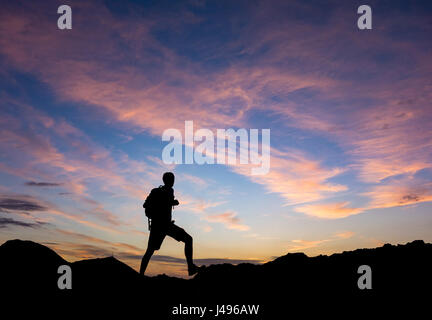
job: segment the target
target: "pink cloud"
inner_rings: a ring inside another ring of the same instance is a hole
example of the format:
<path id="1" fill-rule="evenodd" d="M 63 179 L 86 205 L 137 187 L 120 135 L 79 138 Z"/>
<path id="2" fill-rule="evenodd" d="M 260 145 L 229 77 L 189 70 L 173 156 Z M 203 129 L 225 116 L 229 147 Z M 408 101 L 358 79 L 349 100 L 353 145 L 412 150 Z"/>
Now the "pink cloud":
<path id="1" fill-rule="evenodd" d="M 290 241 L 294 244 L 290 246 L 289 251 L 304 251 L 304 250 L 317 247 L 326 242 L 330 240 L 325 239 L 323 240 L 306 240 L 297 239 Z"/>
<path id="2" fill-rule="evenodd" d="M 289 246 L 289 251 L 302 251 L 319 247 L 324 244 L 326 243 L 333 242 L 337 242 L 343 240 L 349 239 L 355 235 L 355 233 L 351 231 L 344 231 L 346 232 L 337 233 L 335 234 L 331 237 L 327 239 L 313 240 L 307 240 L 299 239 L 291 240 L 292 245 Z"/>
<path id="3" fill-rule="evenodd" d="M 310 204 L 297 207 L 294 210 L 305 214 L 314 217 L 326 219 L 336 219 L 343 218 L 361 213 L 365 209 L 359 208 L 354 208 L 349 206 L 349 202 L 335 202 L 337 203 L 315 204 Z"/>
<path id="4" fill-rule="evenodd" d="M 344 231 L 346 232 L 342 232 L 335 234 L 335 237 L 343 239 L 347 239 L 352 238 L 355 234 L 355 232 L 349 231 Z"/>
<path id="5" fill-rule="evenodd" d="M 412 205 L 432 201 L 432 183 L 419 179 L 412 178 L 408 179 L 402 179 L 375 186 L 363 195 L 370 197 L 369 209 L 377 208 L 386 208 Z"/>
<path id="6" fill-rule="evenodd" d="M 206 221 L 213 223 L 221 223 L 227 227 L 229 229 L 237 230 L 242 231 L 246 231 L 250 229 L 250 227 L 241 223 L 239 218 L 238 218 L 236 213 L 230 211 L 225 213 L 208 215 L 205 218 Z"/>
<path id="7" fill-rule="evenodd" d="M 338 192 L 347 190 L 346 186 L 327 181 L 345 171 L 341 168 L 324 168 L 319 161 L 308 158 L 306 154 L 298 150 L 279 151 L 273 148 L 271 151 L 271 167 L 270 172 L 264 175 L 251 175 L 250 166 L 238 165 L 232 168 L 235 172 L 249 177 L 253 182 L 261 184 L 270 192 L 278 193 L 283 197 L 287 204 L 291 205 L 320 200 L 328 196 Z"/>

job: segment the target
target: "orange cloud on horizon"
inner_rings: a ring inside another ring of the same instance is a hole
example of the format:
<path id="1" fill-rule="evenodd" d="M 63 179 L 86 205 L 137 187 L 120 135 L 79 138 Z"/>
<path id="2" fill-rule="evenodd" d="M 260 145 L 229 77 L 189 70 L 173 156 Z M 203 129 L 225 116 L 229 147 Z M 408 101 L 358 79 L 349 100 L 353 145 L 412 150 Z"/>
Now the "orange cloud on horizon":
<path id="1" fill-rule="evenodd" d="M 327 219 L 336 219 L 343 218 L 361 213 L 365 209 L 349 207 L 349 202 L 347 201 L 345 202 L 341 202 L 321 204 L 312 204 L 300 206 L 294 208 L 295 211 L 300 212 L 313 217 Z"/>

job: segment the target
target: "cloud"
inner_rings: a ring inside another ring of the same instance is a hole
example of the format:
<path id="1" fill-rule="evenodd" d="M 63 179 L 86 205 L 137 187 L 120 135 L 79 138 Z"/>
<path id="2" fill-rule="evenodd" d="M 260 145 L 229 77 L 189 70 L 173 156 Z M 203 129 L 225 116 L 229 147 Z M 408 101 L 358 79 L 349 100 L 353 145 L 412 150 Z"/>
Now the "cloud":
<path id="1" fill-rule="evenodd" d="M 16 226 L 28 228 L 39 228 L 47 224 L 47 222 L 40 221 L 30 222 L 26 222 L 17 220 L 10 218 L 4 217 L 0 217 L 0 229 L 6 228 L 10 226 Z"/>
<path id="2" fill-rule="evenodd" d="M 419 106 L 412 102 L 406 103 L 398 93 L 396 97 L 388 97 L 386 105 L 369 110 L 358 111 L 355 116 L 358 118 L 354 127 L 355 136 L 347 131 L 345 137 L 352 146 L 351 154 L 357 158 L 354 168 L 358 169 L 360 178 L 366 182 L 376 183 L 395 176 L 403 174 L 413 175 L 426 168 L 432 168 L 432 143 L 429 138 L 432 133 L 429 126 L 431 118 L 425 105 Z M 410 97 L 413 92 L 407 92 Z"/>
<path id="3" fill-rule="evenodd" d="M 182 208 L 179 208 L 179 210 L 187 211 L 191 211 L 197 214 L 199 214 L 203 215 L 207 214 L 208 209 L 211 209 L 219 206 L 226 203 L 226 201 L 213 201 L 200 199 L 193 197 L 189 195 L 181 195 L 182 201 Z"/>
<path id="4" fill-rule="evenodd" d="M 182 173 L 181 175 L 181 179 L 183 179 L 189 182 L 195 186 L 197 188 L 202 189 L 207 187 L 208 186 L 208 182 L 204 179 L 193 175 Z"/>
<path id="5" fill-rule="evenodd" d="M 241 231 L 245 231 L 250 229 L 250 227 L 242 223 L 236 212 L 232 211 L 228 211 L 223 213 L 211 213 L 209 209 L 212 209 L 226 203 L 226 201 L 209 201 L 195 198 L 189 195 L 180 195 L 182 207 L 177 210 L 196 213 L 200 219 L 211 223 L 221 223 L 228 229 Z M 209 232 L 212 230 L 212 226 L 206 225 L 202 228 L 205 232 Z"/>
<path id="6" fill-rule="evenodd" d="M 289 246 L 289 251 L 301 251 L 307 249 L 314 248 L 326 242 L 330 241 L 329 239 L 321 240 L 312 240 L 314 241 L 308 240 L 304 240 L 296 239 L 291 241 L 291 242 L 295 244 Z"/>
<path id="7" fill-rule="evenodd" d="M 363 194 L 370 198 L 369 208 L 386 208 L 412 205 L 432 201 L 432 183 L 424 180 L 425 179 L 406 178 L 404 179 L 398 179 L 394 181 L 390 181 L 385 184 L 382 184 L 374 187 L 369 191 Z"/>
<path id="8" fill-rule="evenodd" d="M 218 214 L 207 215 L 204 219 L 209 222 L 214 223 L 221 223 L 229 229 L 237 230 L 242 231 L 246 231 L 250 229 L 250 227 L 241 223 L 239 218 L 238 218 L 236 213 L 231 211 L 229 211 L 224 213 Z"/>
<path id="9" fill-rule="evenodd" d="M 336 219 L 343 218 L 361 213 L 365 209 L 359 208 L 354 208 L 349 206 L 349 202 L 335 202 L 337 203 L 316 204 L 312 204 L 295 207 L 295 211 L 303 213 L 310 216 L 319 218 L 328 219 Z"/>
<path id="10" fill-rule="evenodd" d="M 121 242 L 115 242 L 88 235 L 82 233 L 76 232 L 69 230 L 60 229 L 56 229 L 56 232 L 60 233 L 60 234 L 78 239 L 81 241 L 91 242 L 101 246 L 109 247 L 110 249 L 115 248 L 115 251 L 123 250 L 125 252 L 137 254 L 141 254 L 143 252 L 143 248 L 140 248 L 133 245 Z"/>
<path id="11" fill-rule="evenodd" d="M 92 235 L 89 235 L 79 232 L 57 228 L 55 231 L 59 235 L 61 240 L 53 244 L 49 244 L 49 246 L 56 250 L 56 251 L 74 261 L 76 260 L 98 258 L 105 257 L 113 255 L 121 260 L 128 262 L 133 262 L 143 255 L 145 249 L 123 242 L 106 240 Z"/>
<path id="12" fill-rule="evenodd" d="M 269 173 L 265 175 L 250 175 L 250 167 L 243 165 L 236 165 L 233 170 L 238 173 L 247 176 L 254 182 L 264 185 L 268 191 L 280 194 L 285 200 L 287 205 L 291 205 L 320 200 L 330 195 L 338 192 L 347 190 L 346 186 L 330 182 L 328 180 L 344 172 L 344 169 L 338 168 L 326 168 L 321 165 L 320 161 L 308 158 L 305 153 L 299 150 L 279 151 L 273 148 L 271 151 L 271 168 Z"/>
<path id="13" fill-rule="evenodd" d="M 54 250 L 68 261 L 76 261 L 84 259 L 90 259 L 107 257 L 112 256 L 114 252 L 102 247 L 93 245 L 91 244 L 79 243 L 59 242 L 61 243 L 50 244 L 46 243 L 48 247 L 52 248 Z"/>
<path id="14" fill-rule="evenodd" d="M 308 240 L 296 239 L 291 241 L 293 244 L 289 246 L 289 251 L 301 251 L 318 247 L 325 243 L 344 240 L 348 239 L 354 236 L 355 234 L 354 232 L 350 231 L 346 231 L 344 232 L 336 233 L 331 237 L 327 239 L 317 240 Z"/>
<path id="15" fill-rule="evenodd" d="M 25 182 L 26 187 L 27 186 L 42 187 L 54 187 L 63 185 L 61 183 L 43 182 L 42 182 L 29 181 Z"/>
<path id="16" fill-rule="evenodd" d="M 95 222 L 90 221 L 86 215 L 75 213 L 70 213 L 59 208 L 54 204 L 34 197 L 29 195 L 9 194 L 0 194 L 0 212 L 30 216 L 34 219 L 39 219 L 43 216 L 61 217 L 82 225 L 92 228 L 115 233 L 119 233 L 118 228 L 113 228 L 109 226 L 105 226 Z M 98 217 L 97 213 L 89 213 L 97 217 Z"/>
<path id="17" fill-rule="evenodd" d="M 342 232 L 335 234 L 335 237 L 343 239 L 348 239 L 354 236 L 355 234 L 355 232 L 349 231 L 344 231 L 346 232 Z"/>
<path id="18" fill-rule="evenodd" d="M 210 232 L 214 229 L 210 226 L 208 225 L 206 225 L 202 227 L 202 230 L 205 232 Z"/>
<path id="19" fill-rule="evenodd" d="M 49 209 L 46 204 L 30 196 L 20 195 L 8 195 L 0 194 L 0 211 L 12 212 L 17 211 L 21 212 L 24 211 L 45 211 Z"/>

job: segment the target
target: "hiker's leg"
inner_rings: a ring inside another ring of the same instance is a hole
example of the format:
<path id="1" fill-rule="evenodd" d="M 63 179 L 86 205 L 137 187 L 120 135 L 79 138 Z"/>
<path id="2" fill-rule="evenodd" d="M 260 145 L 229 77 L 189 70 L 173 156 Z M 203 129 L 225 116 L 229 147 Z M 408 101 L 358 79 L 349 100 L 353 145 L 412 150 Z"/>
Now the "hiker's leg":
<path id="1" fill-rule="evenodd" d="M 193 262 L 193 239 L 190 235 L 186 233 L 184 240 L 185 244 L 185 248 L 184 251 L 188 266 L 190 267 L 194 265 Z"/>
<path id="2" fill-rule="evenodd" d="M 187 262 L 188 268 L 188 272 L 189 276 L 191 276 L 197 273 L 200 269 L 200 268 L 193 263 L 193 241 L 192 237 L 188 234 L 186 232 L 185 241 L 185 254 Z"/>
<path id="3" fill-rule="evenodd" d="M 148 247 L 142 259 L 140 269 L 140 274 L 143 275 L 144 275 L 145 271 L 150 260 L 155 250 L 149 246 Z"/>
<path id="4" fill-rule="evenodd" d="M 154 251 L 159 250 L 164 239 L 166 234 L 159 228 L 155 227 L 157 226 L 152 226 L 151 232 L 150 233 L 146 252 L 143 257 L 141 262 L 140 273 L 142 275 L 144 275 L 145 271 L 150 260 L 154 252 Z"/>
<path id="5" fill-rule="evenodd" d="M 189 275 L 192 275 L 198 272 L 198 268 L 193 262 L 193 240 L 191 236 L 183 229 L 174 224 L 172 224 L 169 228 L 167 234 L 177 240 L 185 243 L 185 247 L 184 249 L 186 260 L 187 260 L 188 270 Z"/>

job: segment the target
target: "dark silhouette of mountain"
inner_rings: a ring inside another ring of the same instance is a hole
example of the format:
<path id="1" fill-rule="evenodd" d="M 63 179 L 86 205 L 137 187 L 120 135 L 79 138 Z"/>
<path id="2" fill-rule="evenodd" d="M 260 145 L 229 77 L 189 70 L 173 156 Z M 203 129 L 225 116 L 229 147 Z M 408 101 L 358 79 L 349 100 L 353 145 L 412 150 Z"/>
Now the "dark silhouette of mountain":
<path id="1" fill-rule="evenodd" d="M 58 277 L 57 270 L 59 265 L 69 264 L 54 251 L 47 247 L 31 241 L 13 240 L 9 240 L 0 246 L 0 277 L 3 288 L 8 288 L 12 290 L 26 291 L 24 288 L 30 288 L 35 291 L 42 287 L 44 291 L 49 290 L 56 290 Z"/>
<path id="2" fill-rule="evenodd" d="M 101 258 L 78 261 L 71 264 L 74 279 L 73 284 L 74 285 L 73 289 L 79 290 L 94 291 L 106 290 L 112 287 L 125 289 L 134 288 L 138 285 L 140 277 L 135 270 L 113 257 L 109 257 L 105 258 Z"/>
<path id="3" fill-rule="evenodd" d="M 419 240 L 402 245 L 386 245 L 372 249 L 362 249 L 325 256 L 309 257 L 302 253 L 290 253 L 261 265 L 244 263 L 237 265 L 226 264 L 210 265 L 190 280 L 181 279 L 164 275 L 153 277 L 141 276 L 133 269 L 113 257 L 85 260 L 69 263 L 47 247 L 30 241 L 10 240 L 0 246 L 0 282 L 4 292 L 13 292 L 19 288 L 20 295 L 38 299 L 43 292 L 43 297 L 61 297 L 64 303 L 85 304 L 89 307 L 94 307 L 101 303 L 111 307 L 126 304 L 129 311 L 134 310 L 148 314 L 158 314 L 157 319 L 167 319 L 171 316 L 172 308 L 177 305 L 206 306 L 226 304 L 260 304 L 260 312 L 258 317 L 249 316 L 248 319 L 270 319 L 285 313 L 287 308 L 313 305 L 318 309 L 308 310 L 310 312 L 322 311 L 337 303 L 338 307 L 383 306 L 384 302 L 404 300 L 406 302 L 418 297 L 424 297 L 423 293 L 431 290 L 432 245 Z M 71 265 L 72 271 L 72 290 L 61 290 L 57 288 L 57 267 L 63 264 Z M 359 290 L 357 281 L 360 276 L 357 272 L 360 265 L 369 265 L 372 270 L 372 289 Z"/>

